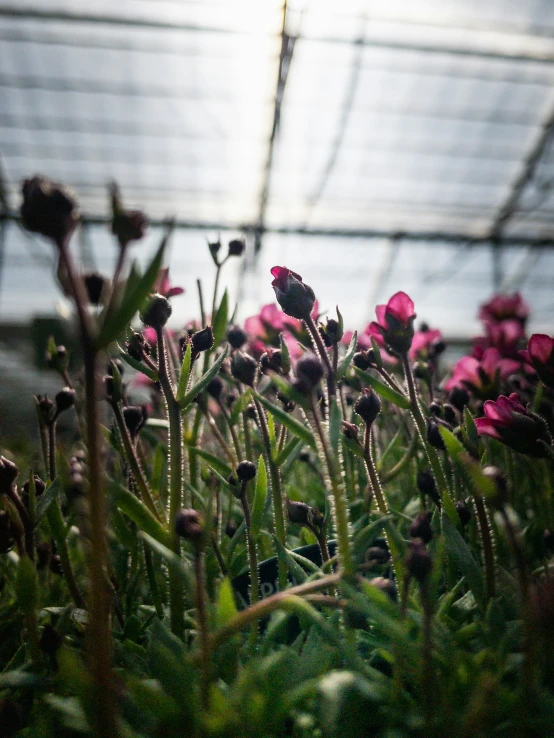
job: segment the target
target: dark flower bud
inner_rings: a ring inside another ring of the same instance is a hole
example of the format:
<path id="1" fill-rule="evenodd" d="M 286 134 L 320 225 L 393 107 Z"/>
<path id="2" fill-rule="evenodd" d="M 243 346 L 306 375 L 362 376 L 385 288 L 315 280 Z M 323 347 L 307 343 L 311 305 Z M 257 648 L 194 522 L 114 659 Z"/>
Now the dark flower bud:
<path id="1" fill-rule="evenodd" d="M 77 203 L 73 197 L 66 188 L 40 176 L 25 180 L 22 188 L 23 200 L 20 211 L 22 224 L 25 229 L 42 235 L 52 240 L 58 245 L 66 243 L 72 234 L 77 224 L 79 216 Z"/>
<path id="2" fill-rule="evenodd" d="M 288 520 L 292 523 L 304 526 L 308 525 L 310 521 L 310 506 L 305 503 L 298 501 L 294 501 L 287 498 L 286 503 L 286 508 Z"/>
<path id="3" fill-rule="evenodd" d="M 45 482 L 36 475 L 34 475 L 34 479 L 35 495 L 38 499 L 44 492 L 46 488 Z M 21 494 L 23 502 L 27 507 L 29 498 L 29 492 L 30 484 L 28 479 L 23 485 Z"/>
<path id="4" fill-rule="evenodd" d="M 554 553 L 554 534 L 550 529 L 546 529 L 543 536 L 543 540 L 546 550 L 550 552 L 550 553 Z"/>
<path id="5" fill-rule="evenodd" d="M 57 393 L 55 397 L 56 409 L 56 416 L 74 406 L 75 402 L 75 390 L 69 387 L 65 387 Z"/>
<path id="6" fill-rule="evenodd" d="M 368 548 L 365 554 L 365 558 L 366 562 L 371 562 L 375 564 L 385 564 L 390 560 L 390 555 L 388 551 L 380 546 L 375 545 Z"/>
<path id="7" fill-rule="evenodd" d="M 35 399 L 39 421 L 43 425 L 48 426 L 53 422 L 55 414 L 55 403 L 45 395 L 42 397 L 41 395 L 37 395 Z"/>
<path id="8" fill-rule="evenodd" d="M 57 370 L 61 373 L 67 369 L 69 364 L 67 350 L 63 345 L 61 345 L 56 347 L 55 353 L 51 354 L 48 350 L 46 353 L 46 363 L 49 368 Z"/>
<path id="9" fill-rule="evenodd" d="M 230 327 L 227 334 L 227 339 L 229 343 L 233 349 L 239 349 L 247 342 L 248 338 L 246 333 L 243 329 L 236 325 Z"/>
<path id="10" fill-rule="evenodd" d="M 464 407 L 469 403 L 469 394 L 466 389 L 458 387 L 454 387 L 451 391 L 449 395 L 449 400 L 450 404 L 454 406 L 458 411 L 463 412 Z"/>
<path id="11" fill-rule="evenodd" d="M 240 462 L 236 468 L 236 474 L 238 478 L 241 482 L 246 483 L 256 477 L 256 468 L 255 464 L 249 461 L 245 460 Z"/>
<path id="12" fill-rule="evenodd" d="M 340 325 L 339 321 L 331 318 L 327 318 L 326 324 L 324 328 L 324 332 L 332 344 L 338 344 L 343 337 L 344 332 Z"/>
<path id="13" fill-rule="evenodd" d="M 430 403 L 429 408 L 430 413 L 435 416 L 441 417 L 443 411 L 442 407 L 440 403 L 436 401 L 434 401 Z"/>
<path id="14" fill-rule="evenodd" d="M 285 267 L 276 266 L 271 269 L 271 273 L 274 278 L 272 283 L 276 296 L 276 298 L 283 311 L 290 316 L 301 320 L 310 318 L 315 302 L 315 295 L 310 286 L 303 284 L 301 276 Z"/>
<path id="15" fill-rule="evenodd" d="M 148 222 L 144 213 L 137 210 L 124 210 L 122 204 L 117 185 L 114 182 L 111 187 L 112 219 L 111 230 L 118 240 L 121 248 L 125 248 L 131 241 L 143 239 Z"/>
<path id="16" fill-rule="evenodd" d="M 9 493 L 10 492 L 19 472 L 18 468 L 15 463 L 0 455 L 0 495 Z"/>
<path id="17" fill-rule="evenodd" d="M 420 493 L 427 496 L 436 504 L 440 507 L 441 501 L 437 489 L 435 480 L 430 470 L 426 470 L 422 471 L 419 471 L 417 475 L 417 486 Z"/>
<path id="18" fill-rule="evenodd" d="M 373 390 L 372 388 L 365 388 L 358 397 L 354 405 L 354 410 L 362 419 L 367 426 L 371 426 L 379 414 L 381 409 L 381 402 L 378 396 Z"/>
<path id="19" fill-rule="evenodd" d="M 304 354 L 298 361 L 296 365 L 296 370 L 297 378 L 306 389 L 310 391 L 315 388 L 324 376 L 324 368 L 322 363 L 318 357 L 313 354 Z"/>
<path id="20" fill-rule="evenodd" d="M 277 349 L 268 348 L 262 355 L 260 358 L 260 368 L 263 374 L 267 374 L 271 372 L 275 372 L 281 374 L 283 373 L 283 363 L 281 350 Z"/>
<path id="21" fill-rule="evenodd" d="M 255 359 L 249 355 L 239 351 L 233 353 L 231 364 L 231 372 L 234 378 L 246 385 L 253 386 L 256 377 L 258 365 Z"/>
<path id="22" fill-rule="evenodd" d="M 141 361 L 145 355 L 150 355 L 151 351 L 151 347 L 144 337 L 142 333 L 138 332 L 134 332 L 131 337 L 126 343 L 127 352 L 129 356 L 137 361 Z"/>
<path id="23" fill-rule="evenodd" d="M 355 366 L 363 371 L 365 371 L 370 368 L 372 364 L 369 360 L 366 351 L 359 351 L 354 354 L 353 358 L 353 362 L 354 366 Z"/>
<path id="24" fill-rule="evenodd" d="M 83 278 L 89 301 L 93 305 L 98 305 L 100 304 L 105 284 L 105 279 L 101 274 L 94 272 L 84 274 Z"/>
<path id="25" fill-rule="evenodd" d="M 413 367 L 413 371 L 414 377 L 421 380 L 428 381 L 431 375 L 431 368 L 429 364 L 421 361 L 417 361 Z"/>
<path id="26" fill-rule="evenodd" d="M 427 424 L 427 439 L 431 446 L 441 450 L 445 450 L 446 448 L 444 441 L 440 433 L 438 423 L 434 420 L 428 419 Z"/>
<path id="27" fill-rule="evenodd" d="M 49 566 L 51 554 L 51 548 L 49 543 L 45 541 L 42 541 L 36 544 L 37 565 L 37 569 L 42 570 Z"/>
<path id="28" fill-rule="evenodd" d="M 389 596 L 391 600 L 396 601 L 397 594 L 394 582 L 390 579 L 383 577 L 374 577 L 370 582 L 370 584 L 377 587 L 384 593 Z"/>
<path id="29" fill-rule="evenodd" d="M 342 430 L 345 437 L 352 440 L 357 441 L 359 432 L 358 426 L 352 423 L 346 421 L 342 421 Z"/>
<path id="30" fill-rule="evenodd" d="M 419 328 L 419 331 L 425 333 L 430 331 L 430 327 L 428 323 L 425 321 L 421 321 Z"/>
<path id="31" fill-rule="evenodd" d="M 214 344 L 214 338 L 213 331 L 211 326 L 208 326 L 203 329 L 192 334 L 191 339 L 193 354 L 198 354 L 202 352 L 210 350 Z"/>
<path id="32" fill-rule="evenodd" d="M 445 403 L 443 406 L 443 413 L 445 422 L 453 427 L 458 424 L 458 420 L 455 409 L 451 404 Z"/>
<path id="33" fill-rule="evenodd" d="M 216 375 L 209 383 L 206 388 L 206 390 L 210 396 L 217 400 L 219 400 L 223 392 L 224 386 L 223 380 L 218 376 Z"/>
<path id="34" fill-rule="evenodd" d="M 433 356 L 437 357 L 441 354 L 446 350 L 446 344 L 443 340 L 439 340 L 435 342 L 434 342 L 431 347 Z"/>
<path id="35" fill-rule="evenodd" d="M 246 409 L 246 415 L 248 419 L 255 421 L 257 421 L 258 417 L 257 413 L 256 408 L 253 404 L 249 404 L 247 408 Z"/>
<path id="36" fill-rule="evenodd" d="M 183 508 L 177 514 L 175 520 L 175 531 L 178 536 L 183 538 L 192 542 L 195 547 L 200 547 L 203 542 L 205 534 L 204 526 L 205 522 L 202 513 L 192 508 L 187 509 Z"/>
<path id="37" fill-rule="evenodd" d="M 123 415 L 126 426 L 130 434 L 133 439 L 137 437 L 146 420 L 144 408 L 139 406 L 128 406 L 123 408 Z"/>
<path id="38" fill-rule="evenodd" d="M 232 538 L 235 534 L 238 528 L 236 521 L 232 520 L 230 520 L 226 523 L 225 528 L 225 534 L 230 538 Z"/>
<path id="39" fill-rule="evenodd" d="M 456 510 L 462 527 L 464 527 L 470 522 L 472 515 L 470 510 L 464 500 L 458 500 L 455 504 Z"/>
<path id="40" fill-rule="evenodd" d="M 55 628 L 51 624 L 46 624 L 43 629 L 39 642 L 40 649 L 53 659 L 55 657 L 56 653 L 63 643 L 63 638 Z"/>
<path id="41" fill-rule="evenodd" d="M 49 567 L 51 572 L 59 576 L 63 576 L 63 569 L 62 565 L 61 558 L 58 554 L 54 554 L 51 558 Z"/>
<path id="42" fill-rule="evenodd" d="M 419 538 L 426 544 L 432 540 L 433 536 L 433 532 L 431 526 L 432 513 L 430 511 L 426 511 L 417 515 L 417 516 L 409 526 L 409 535 L 413 538 Z"/>
<path id="43" fill-rule="evenodd" d="M 212 257 L 215 260 L 216 257 L 221 248 L 221 243 L 219 240 L 215 242 L 208 243 L 209 250 Z"/>
<path id="44" fill-rule="evenodd" d="M 494 483 L 495 489 L 495 494 L 487 498 L 491 505 L 500 509 L 508 502 L 508 485 L 506 477 L 498 467 L 492 466 L 487 466 L 482 469 L 482 473 Z"/>
<path id="45" fill-rule="evenodd" d="M 13 526 L 10 517 L 6 511 L 0 509 L 0 554 L 7 553 L 15 546 L 15 540 Z"/>
<path id="46" fill-rule="evenodd" d="M 144 324 L 157 330 L 163 328 L 166 324 L 172 312 L 171 304 L 167 298 L 157 293 L 150 296 L 147 306 L 141 315 L 141 319 Z"/>
<path id="47" fill-rule="evenodd" d="M 432 560 L 430 555 L 421 539 L 415 538 L 409 544 L 409 551 L 406 560 L 406 567 L 409 575 L 415 578 L 420 584 L 424 582 L 431 571 L 432 567 Z"/>
<path id="48" fill-rule="evenodd" d="M 329 348 L 333 346 L 333 342 L 327 333 L 326 334 L 325 328 L 321 323 L 318 328 L 319 335 L 320 335 L 326 348 Z"/>
<path id="49" fill-rule="evenodd" d="M 233 256 L 240 257 L 244 253 L 246 246 L 244 239 L 234 239 L 229 242 L 228 247 L 228 255 Z"/>

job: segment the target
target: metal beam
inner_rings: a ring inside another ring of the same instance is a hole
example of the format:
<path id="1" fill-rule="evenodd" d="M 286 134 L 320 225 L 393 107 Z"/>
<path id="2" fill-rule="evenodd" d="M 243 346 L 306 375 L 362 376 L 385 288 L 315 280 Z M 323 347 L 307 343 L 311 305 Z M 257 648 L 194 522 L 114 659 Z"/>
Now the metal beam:
<path id="1" fill-rule="evenodd" d="M 433 245 L 452 244 L 474 246 L 490 244 L 490 235 L 478 236 L 461 231 L 438 231 L 434 230 L 404 231 L 381 229 L 353 229 L 307 228 L 280 226 L 265 226 L 260 234 L 295 235 L 307 237 L 356 239 L 361 240 L 387 239 L 394 238 L 414 242 L 425 242 Z M 257 234 L 261 232 L 257 223 L 251 224 L 183 220 L 175 220 L 175 228 L 185 230 L 240 231 L 246 234 Z M 513 247 L 554 248 L 554 234 L 548 236 L 534 237 L 503 236 L 502 246 Z M 100 216 L 89 216 L 82 214 L 82 221 L 87 224 L 106 226 L 109 222 L 109 218 Z M 20 222 L 18 213 L 11 212 L 0 216 L 0 221 L 5 220 Z M 152 227 L 162 227 L 167 225 L 167 219 L 154 218 L 149 221 Z"/>

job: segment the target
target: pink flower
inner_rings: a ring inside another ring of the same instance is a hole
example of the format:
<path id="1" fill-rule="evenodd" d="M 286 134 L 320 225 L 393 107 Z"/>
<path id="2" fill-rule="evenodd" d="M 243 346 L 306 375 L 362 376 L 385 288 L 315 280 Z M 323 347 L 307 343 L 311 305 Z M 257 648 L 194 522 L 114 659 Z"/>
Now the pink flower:
<path id="1" fill-rule="evenodd" d="M 271 269 L 271 273 L 274 278 L 272 284 L 278 302 L 284 312 L 291 317 L 304 320 L 309 318 L 314 307 L 315 297 L 313 290 L 307 285 L 302 282 L 302 277 L 298 274 L 285 267 L 276 266 Z"/>
<path id="2" fill-rule="evenodd" d="M 554 388 L 554 339 L 545 334 L 533 334 L 529 340 L 527 350 L 518 352 L 520 356 L 527 364 L 531 364 L 539 377 L 544 384 L 549 387 Z"/>
<path id="3" fill-rule="evenodd" d="M 520 343 L 525 337 L 525 333 L 524 324 L 518 320 L 514 319 L 509 319 L 496 322 L 489 320 L 485 323 L 487 336 L 474 338 L 473 356 L 480 358 L 484 350 L 491 347 L 497 348 L 502 356 L 514 358 L 518 355 L 518 347 Z"/>
<path id="4" fill-rule="evenodd" d="M 398 292 L 389 299 L 388 305 L 377 305 L 376 310 L 377 322 L 373 322 L 368 326 L 369 333 L 377 338 L 379 336 L 394 351 L 401 354 L 407 353 L 411 346 L 414 333 L 413 322 L 416 316 L 414 312 L 414 304 L 410 297 L 404 292 Z"/>
<path id="5" fill-rule="evenodd" d="M 520 369 L 520 363 L 514 360 L 502 358 L 499 351 L 495 348 L 488 348 L 484 352 L 481 360 L 467 356 L 459 360 L 453 368 L 451 378 L 445 383 L 444 387 L 448 392 L 455 387 L 463 387 L 482 399 L 497 395 L 500 382 Z"/>
<path id="6" fill-rule="evenodd" d="M 540 417 L 527 411 L 521 403 L 517 394 L 513 393 L 508 397 L 500 395 L 496 402 L 488 399 L 484 404 L 485 417 L 476 419 L 475 424 L 480 435 L 486 435 L 502 442 L 520 453 L 536 457 L 545 457 L 549 454 L 540 441 L 550 444 L 552 440 L 545 423 Z"/>
<path id="7" fill-rule="evenodd" d="M 529 313 L 529 307 L 518 292 L 510 295 L 495 294 L 491 300 L 480 307 L 479 314 L 479 318 L 484 321 L 500 322 L 509 319 L 513 319 L 518 321 L 524 326 Z"/>
<path id="8" fill-rule="evenodd" d="M 171 287 L 169 277 L 169 268 L 163 268 L 159 270 L 153 290 L 167 298 L 179 295 L 184 293 L 184 289 L 181 287 Z"/>
<path id="9" fill-rule="evenodd" d="M 436 329 L 432 329 L 428 330 L 415 332 L 409 354 L 409 359 L 414 360 L 421 354 L 427 354 L 431 353 L 435 345 L 442 341 L 442 334 L 440 330 Z"/>
<path id="10" fill-rule="evenodd" d="M 291 317 L 282 312 L 274 302 L 263 306 L 259 314 L 245 319 L 244 329 L 249 336 L 249 352 L 258 359 L 267 347 L 279 347 L 280 341 L 280 334 L 283 333 L 292 358 L 296 358 L 301 355 L 302 350 L 298 344 L 298 340 L 305 344 L 309 342 L 309 338 L 302 321 Z M 312 317 L 315 321 L 318 317 L 318 305 L 317 301 L 313 304 Z"/>

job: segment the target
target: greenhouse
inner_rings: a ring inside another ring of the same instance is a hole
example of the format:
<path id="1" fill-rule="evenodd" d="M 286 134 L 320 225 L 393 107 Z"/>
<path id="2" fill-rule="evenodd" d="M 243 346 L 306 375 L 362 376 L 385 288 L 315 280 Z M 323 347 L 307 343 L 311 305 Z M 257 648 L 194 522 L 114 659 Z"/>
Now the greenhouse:
<path id="1" fill-rule="evenodd" d="M 440 738 L 549 738 L 554 732 L 554 8 L 549 0 L 119 0 L 7 0 L 0 13 L 0 737 L 193 738 Z"/>

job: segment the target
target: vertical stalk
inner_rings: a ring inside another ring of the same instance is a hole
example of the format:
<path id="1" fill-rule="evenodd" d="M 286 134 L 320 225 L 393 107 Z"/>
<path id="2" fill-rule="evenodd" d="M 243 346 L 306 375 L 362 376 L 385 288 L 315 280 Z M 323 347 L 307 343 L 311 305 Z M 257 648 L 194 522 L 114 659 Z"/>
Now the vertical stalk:
<path id="1" fill-rule="evenodd" d="M 474 501 L 483 548 L 483 552 L 485 567 L 486 594 L 487 600 L 495 597 L 495 573 L 494 550 L 490 526 L 484 501 L 479 495 L 474 495 Z"/>
<path id="2" fill-rule="evenodd" d="M 246 492 L 246 486 L 243 482 L 242 486 L 240 500 L 245 520 L 247 544 L 249 564 L 251 584 L 250 603 L 253 604 L 258 601 L 259 597 L 258 566 L 256 544 L 251 533 L 251 515 Z"/>
<path id="3" fill-rule="evenodd" d="M 204 709 L 208 707 L 209 703 L 210 675 L 210 648 L 206 596 L 204 561 L 204 555 L 201 549 L 197 548 L 194 554 L 195 579 L 196 583 L 196 599 L 197 621 L 200 644 L 201 660 L 201 698 Z"/>
<path id="4" fill-rule="evenodd" d="M 336 391 L 335 374 L 332 366 L 322 338 L 311 315 L 306 319 L 304 321 L 313 341 L 320 358 L 326 367 L 327 373 L 328 405 L 328 411 L 329 413 L 332 404 L 332 400 L 335 396 Z"/>
<path id="5" fill-rule="evenodd" d="M 172 527 L 182 505 L 183 489 L 183 446 L 181 412 L 169 376 L 163 327 L 156 327 L 159 370 L 159 379 L 166 402 L 169 425 L 168 443 L 169 449 L 168 475 L 169 489 L 169 523 Z M 172 632 L 179 637 L 183 636 L 184 631 L 183 618 L 184 605 L 182 588 L 179 575 L 170 568 L 169 574 L 170 618 Z M 172 548 L 175 554 L 180 555 L 180 539 L 172 528 Z"/>

